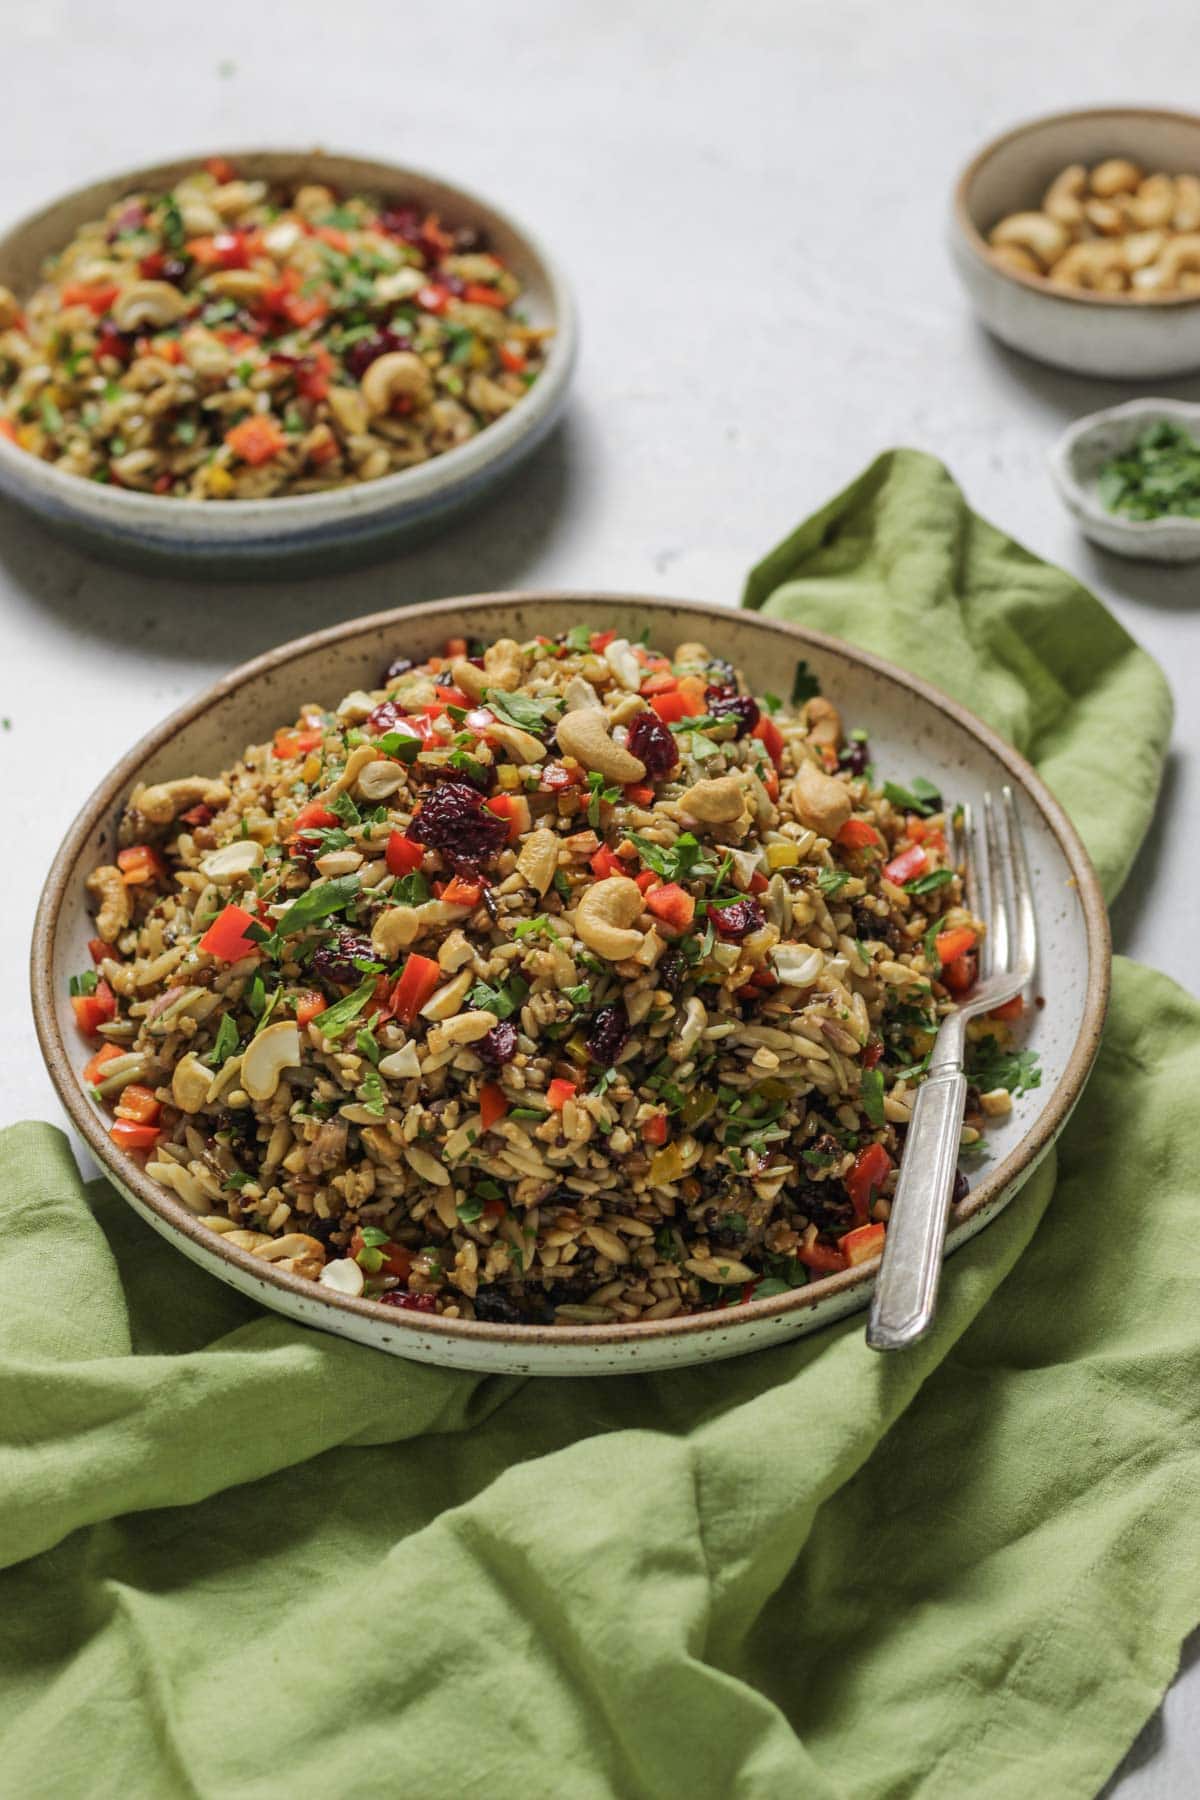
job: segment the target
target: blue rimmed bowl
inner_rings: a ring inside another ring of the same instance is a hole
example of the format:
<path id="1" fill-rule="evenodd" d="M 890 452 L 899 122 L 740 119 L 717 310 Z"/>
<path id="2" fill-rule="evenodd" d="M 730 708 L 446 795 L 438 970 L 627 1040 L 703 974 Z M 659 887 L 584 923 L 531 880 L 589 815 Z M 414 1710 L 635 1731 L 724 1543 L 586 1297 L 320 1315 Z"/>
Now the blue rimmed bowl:
<path id="1" fill-rule="evenodd" d="M 411 168 L 317 149 L 233 151 L 229 154 L 246 178 L 278 182 L 306 179 L 333 187 L 421 203 L 451 222 L 479 225 L 522 284 L 524 309 L 532 324 L 553 327 L 544 370 L 519 404 L 466 443 L 416 466 L 373 481 L 313 494 L 257 500 L 199 502 L 121 490 L 67 473 L 0 438 L 0 492 L 36 515 L 56 533 L 122 563 L 265 576 L 366 562 L 407 539 L 427 535 L 510 479 L 556 424 L 563 410 L 576 356 L 577 330 L 574 302 L 564 277 L 532 234 L 486 200 L 465 189 Z M 64 246 L 81 225 L 96 218 L 128 191 L 163 191 L 204 162 L 204 153 L 118 173 L 59 199 L 0 234 L 0 282 L 20 297 L 36 287 L 44 260 Z"/>

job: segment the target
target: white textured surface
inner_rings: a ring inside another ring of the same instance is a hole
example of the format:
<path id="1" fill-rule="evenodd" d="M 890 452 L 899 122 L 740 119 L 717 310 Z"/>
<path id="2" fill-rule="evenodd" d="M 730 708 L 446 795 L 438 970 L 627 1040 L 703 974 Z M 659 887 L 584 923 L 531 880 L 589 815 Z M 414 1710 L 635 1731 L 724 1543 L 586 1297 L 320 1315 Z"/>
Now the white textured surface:
<path id="1" fill-rule="evenodd" d="M 13 723 L 0 737 L 10 828 L 1 897 L 7 1005 L 0 1060 L 4 1118 L 59 1115 L 32 1046 L 23 995 L 24 946 L 42 873 L 64 826 L 96 777 L 140 731 L 231 664 L 292 634 L 404 599 L 504 586 L 586 584 L 735 600 L 748 565 L 884 446 L 906 441 L 942 455 L 980 511 L 1091 583 L 1170 672 L 1180 712 L 1159 820 L 1114 918 L 1118 947 L 1189 982 L 1197 868 L 1198 576 L 1122 563 L 1084 544 L 1060 508 L 1043 470 L 1044 449 L 1071 417 L 1130 395 L 1130 390 L 1040 369 L 989 341 L 969 318 L 941 245 L 949 179 L 977 142 L 1018 118 L 1067 105 L 1132 100 L 1187 106 L 1195 53 L 1195 10 L 1183 0 L 1103 15 L 1079 0 L 985 9 L 939 0 L 635 4 L 637 0 L 459 0 L 458 6 L 209 2 L 202 9 L 44 0 L 6 9 L 0 92 L 7 153 L 0 163 L 0 215 L 10 217 L 97 172 L 184 150 L 310 139 L 427 165 L 493 194 L 558 249 L 578 287 L 585 343 L 576 403 L 564 432 L 541 452 L 528 480 L 446 541 L 345 579 L 220 591 L 112 572 L 55 543 L 7 509 L 0 512 L 0 709 Z M 1200 1675 L 1178 1682 L 1118 1786 L 1122 1800 L 1182 1800 L 1200 1791 Z M 1196 379 L 1157 390 L 1200 399 Z"/>

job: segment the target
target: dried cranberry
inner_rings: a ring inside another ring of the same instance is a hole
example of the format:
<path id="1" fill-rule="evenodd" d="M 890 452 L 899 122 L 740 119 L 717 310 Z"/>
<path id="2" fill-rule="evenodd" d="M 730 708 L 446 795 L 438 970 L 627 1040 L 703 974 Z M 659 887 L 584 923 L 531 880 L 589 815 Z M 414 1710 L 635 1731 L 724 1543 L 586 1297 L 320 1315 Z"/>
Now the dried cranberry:
<path id="1" fill-rule="evenodd" d="M 387 234 L 400 237 L 408 242 L 416 242 L 420 235 L 423 215 L 417 207 L 407 205 L 387 208 L 380 215 L 378 221 L 379 228 Z"/>
<path id="2" fill-rule="evenodd" d="M 393 1290 L 378 1296 L 382 1303 L 403 1309 L 429 1314 L 436 1313 L 436 1300 L 432 1294 L 413 1294 L 400 1290 Z"/>
<path id="3" fill-rule="evenodd" d="M 746 897 L 727 906 L 712 908 L 710 914 L 718 934 L 728 939 L 740 939 L 764 925 L 764 916 L 761 906 L 754 899 Z"/>
<path id="4" fill-rule="evenodd" d="M 348 371 L 357 381 L 374 362 L 387 353 L 411 349 L 411 338 L 395 333 L 388 327 L 384 327 L 368 336 L 356 341 L 345 351 L 344 359 Z"/>
<path id="5" fill-rule="evenodd" d="M 495 855 L 508 839 L 508 822 L 486 808 L 482 798 L 474 789 L 460 780 L 443 782 L 429 791 L 409 828 L 409 835 L 452 858 L 482 861 Z"/>
<path id="6" fill-rule="evenodd" d="M 501 1324 L 519 1324 L 524 1322 L 525 1316 L 518 1305 L 500 1289 L 490 1288 L 477 1291 L 473 1302 L 476 1320 Z"/>
<path id="7" fill-rule="evenodd" d="M 494 764 L 481 763 L 472 757 L 471 761 L 477 765 L 473 768 L 456 767 L 452 765 L 443 765 L 433 771 L 435 776 L 444 775 L 458 782 L 467 783 L 485 797 L 490 795 L 494 790 L 496 782 L 496 769 Z"/>
<path id="8" fill-rule="evenodd" d="M 679 763 L 679 751 L 674 737 L 665 723 L 651 710 L 635 715 L 628 731 L 628 746 L 630 753 L 642 761 L 649 775 L 659 777 L 667 776 Z"/>
<path id="9" fill-rule="evenodd" d="M 372 963 L 376 960 L 370 939 L 347 928 L 339 928 L 330 941 L 319 945 L 312 958 L 311 968 L 318 977 L 338 985 L 355 986 L 363 979 L 364 971 L 355 967 L 355 959 Z"/>
<path id="10" fill-rule="evenodd" d="M 512 1023 L 506 1020 L 501 1020 L 490 1030 L 478 1044 L 478 1052 L 484 1060 L 496 1066 L 500 1066 L 511 1061 L 516 1054 L 517 1046 L 517 1032 Z"/>
<path id="11" fill-rule="evenodd" d="M 390 662 L 385 671 L 383 679 L 384 685 L 411 671 L 415 666 L 412 660 L 406 657 L 399 657 Z"/>
<path id="12" fill-rule="evenodd" d="M 869 748 L 865 740 L 852 740 L 840 753 L 838 761 L 839 768 L 850 773 L 855 778 L 862 777 L 865 773 L 870 759 Z"/>
<path id="13" fill-rule="evenodd" d="M 179 256 L 168 256 L 164 258 L 161 273 L 162 279 L 176 286 L 181 286 L 186 280 L 191 268 L 191 259 Z"/>
<path id="14" fill-rule="evenodd" d="M 629 1036 L 630 1025 L 624 1006 L 619 1003 L 611 1003 L 600 1008 L 592 1021 L 587 1038 L 587 1046 L 590 1057 L 608 1069 L 615 1064 Z"/>
<path id="15" fill-rule="evenodd" d="M 105 320 L 101 325 L 97 334 L 95 352 L 97 357 L 109 356 L 124 364 L 129 362 L 134 350 L 134 335 L 119 331 L 110 321 Z"/>
<path id="16" fill-rule="evenodd" d="M 732 719 L 736 721 L 735 737 L 747 736 L 759 722 L 760 710 L 757 703 L 752 697 L 716 689 L 711 686 L 706 690 L 706 703 L 710 716 L 721 719 Z"/>
<path id="17" fill-rule="evenodd" d="M 486 250 L 486 238 L 481 229 L 473 225 L 465 225 L 454 228 L 452 232 L 453 248 L 457 254 Z"/>
<path id="18" fill-rule="evenodd" d="M 388 700 L 381 703 L 369 714 L 366 723 L 371 730 L 381 735 L 395 729 L 412 728 L 411 723 L 403 708 L 393 701 Z"/>

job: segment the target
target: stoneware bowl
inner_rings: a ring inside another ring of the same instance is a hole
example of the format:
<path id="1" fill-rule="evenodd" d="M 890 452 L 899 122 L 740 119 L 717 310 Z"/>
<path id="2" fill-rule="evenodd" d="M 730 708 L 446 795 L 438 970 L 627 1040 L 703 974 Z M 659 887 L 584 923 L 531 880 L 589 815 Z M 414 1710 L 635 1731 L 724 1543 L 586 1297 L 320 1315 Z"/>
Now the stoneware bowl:
<path id="1" fill-rule="evenodd" d="M 1006 267 L 993 257 L 985 235 L 1004 215 L 1038 208 L 1049 181 L 1070 162 L 1091 165 L 1110 157 L 1125 156 L 1151 171 L 1200 173 L 1200 116 L 1174 111 L 1116 107 L 1055 114 L 1026 123 L 985 145 L 964 169 L 954 192 L 949 244 L 955 267 L 983 323 L 1003 342 L 1043 362 L 1079 373 L 1116 379 L 1140 379 L 1182 374 L 1200 366 L 1200 295 L 1136 299 L 1127 295 L 1064 291 Z"/>
<path id="2" fill-rule="evenodd" d="M 265 576 L 364 562 L 402 540 L 427 533 L 504 482 L 543 440 L 561 415 L 576 355 L 574 303 L 563 277 L 533 236 L 480 196 L 415 169 L 312 149 L 234 151 L 230 155 L 242 174 L 271 181 L 312 180 L 339 189 L 418 201 L 450 223 L 479 224 L 522 282 L 525 309 L 532 323 L 554 326 L 544 371 L 521 403 L 466 443 L 427 462 L 376 481 L 311 495 L 230 502 L 197 502 L 121 490 L 68 474 L 0 439 L 0 491 L 32 510 L 59 534 L 128 564 Z M 63 197 L 0 235 L 0 282 L 21 297 L 36 285 L 43 260 L 63 246 L 82 223 L 99 217 L 119 196 L 134 190 L 162 191 L 204 161 L 204 152 L 184 159 L 119 173 Z"/>
<path id="3" fill-rule="evenodd" d="M 1073 423 L 1048 453 L 1049 472 L 1064 504 L 1087 539 L 1119 555 L 1133 559 L 1176 565 L 1200 559 L 1200 518 L 1169 517 L 1139 522 L 1108 512 L 1097 495 L 1097 477 L 1104 464 L 1127 449 L 1146 427 L 1165 419 L 1183 426 L 1200 442 L 1200 404 L 1164 399 L 1145 399 L 1094 413 Z"/>
<path id="4" fill-rule="evenodd" d="M 484 638 L 559 633 L 583 618 L 636 639 L 645 627 L 666 646 L 697 637 L 744 669 L 757 689 L 786 689 L 796 660 L 804 657 L 847 720 L 869 731 L 874 761 L 902 781 L 922 773 L 952 799 L 979 802 L 985 789 L 1011 782 L 1018 796 L 1031 864 L 1043 958 L 1035 984 L 1046 1005 L 1032 1010 L 1031 1043 L 1041 1057 L 1043 1085 L 1019 1098 L 1010 1117 L 988 1136 L 991 1156 L 952 1218 L 947 1247 L 952 1252 L 994 1218 L 1046 1154 L 1076 1102 L 1093 1061 L 1108 996 L 1110 949 L 1105 909 L 1094 873 L 1073 827 L 1033 770 L 984 724 L 937 690 L 879 660 L 830 638 L 731 609 L 627 596 L 579 593 L 487 595 L 380 613 L 303 638 L 242 666 L 151 732 L 107 775 L 76 819 L 54 861 L 36 919 L 32 962 L 33 1005 L 41 1049 L 70 1119 L 108 1175 L 140 1216 L 189 1258 L 247 1295 L 293 1318 L 397 1355 L 459 1367 L 540 1375 L 582 1375 L 655 1370 L 738 1355 L 806 1333 L 867 1305 L 877 1261 L 736 1309 L 651 1323 L 552 1327 L 453 1321 L 336 1295 L 231 1248 L 145 1175 L 137 1159 L 116 1150 L 79 1076 L 90 1050 L 75 1029 L 67 992 L 69 973 L 88 966 L 87 940 L 94 930 L 85 904 L 84 877 L 99 861 L 111 860 L 121 803 L 134 783 L 220 769 L 312 697 L 335 703 L 350 689 L 374 686 L 392 657 L 435 654 L 450 634 Z"/>

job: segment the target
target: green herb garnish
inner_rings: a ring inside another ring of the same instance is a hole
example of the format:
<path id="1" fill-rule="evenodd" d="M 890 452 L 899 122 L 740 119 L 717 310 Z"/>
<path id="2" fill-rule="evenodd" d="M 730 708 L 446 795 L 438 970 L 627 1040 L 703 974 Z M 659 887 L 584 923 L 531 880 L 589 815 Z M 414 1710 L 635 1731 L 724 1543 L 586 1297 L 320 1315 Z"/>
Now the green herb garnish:
<path id="1" fill-rule="evenodd" d="M 1102 465 L 1097 478 L 1097 496 L 1109 512 L 1143 523 L 1169 515 L 1200 518 L 1200 444 L 1186 429 L 1163 419 L 1146 427 L 1123 454 L 1110 459 Z"/>
<path id="2" fill-rule="evenodd" d="M 1037 1052 L 1027 1049 L 1005 1051 L 996 1038 L 989 1036 L 969 1046 L 966 1065 L 971 1082 L 984 1092 L 1003 1087 L 1015 1096 L 1041 1085 L 1042 1075 Z"/>
<path id="3" fill-rule="evenodd" d="M 343 1035 L 365 1006 L 375 990 L 376 976 L 370 975 L 352 992 L 319 1015 L 318 1029 L 324 1037 L 335 1039 Z"/>
<path id="4" fill-rule="evenodd" d="M 908 788 L 888 780 L 883 787 L 883 794 L 893 805 L 925 817 L 938 810 L 941 804 L 940 790 L 926 779 L 918 777 L 913 779 Z"/>
<path id="5" fill-rule="evenodd" d="M 883 1128 L 885 1124 L 884 1103 L 884 1080 L 882 1072 L 876 1067 L 863 1072 L 861 1082 L 861 1097 L 863 1109 L 871 1125 L 876 1128 Z"/>
<path id="6" fill-rule="evenodd" d="M 905 892 L 918 896 L 932 892 L 954 880 L 955 872 L 948 868 L 938 868 L 918 876 L 904 883 Z"/>
<path id="7" fill-rule="evenodd" d="M 357 897 L 360 887 L 360 880 L 357 874 L 349 874 L 315 884 L 297 899 L 278 922 L 277 930 L 280 936 L 290 935 L 318 921 L 341 911 Z"/>

